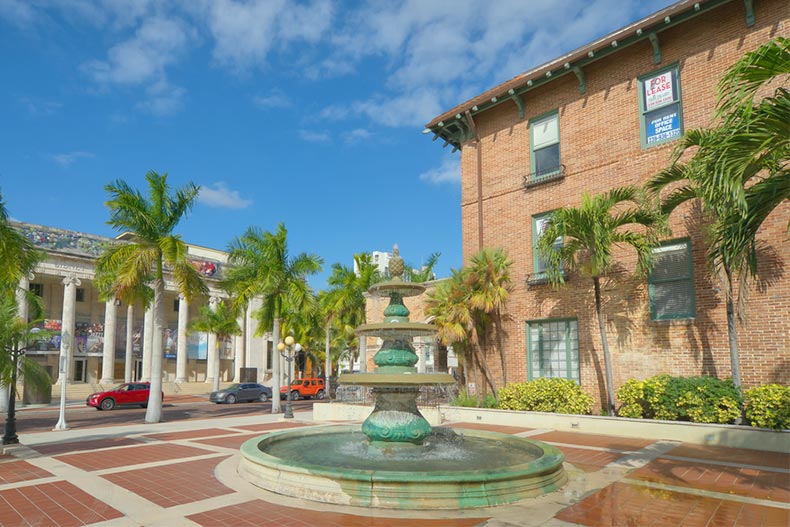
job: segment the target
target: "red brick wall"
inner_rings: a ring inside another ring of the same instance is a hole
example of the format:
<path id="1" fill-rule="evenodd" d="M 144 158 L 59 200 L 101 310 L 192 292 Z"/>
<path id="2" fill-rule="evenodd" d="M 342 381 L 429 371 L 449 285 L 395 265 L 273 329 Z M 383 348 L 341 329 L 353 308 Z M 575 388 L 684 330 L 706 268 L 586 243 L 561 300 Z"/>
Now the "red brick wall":
<path id="1" fill-rule="evenodd" d="M 578 317 L 582 386 L 601 400 L 603 392 L 603 361 L 590 279 L 575 279 L 558 291 L 548 285 L 528 286 L 525 281 L 533 269 L 532 216 L 564 206 L 578 206 L 582 192 L 596 194 L 624 184 L 640 184 L 666 166 L 676 141 L 647 149 L 641 147 L 637 77 L 675 63 L 679 64 L 684 130 L 712 124 L 716 85 L 723 72 L 743 54 L 776 36 L 789 36 L 787 0 L 755 1 L 756 24 L 746 27 L 743 2 L 732 2 L 660 34 L 662 62 L 655 66 L 651 44 L 647 40 L 625 48 L 585 68 L 587 91 L 581 96 L 576 77 L 571 73 L 525 94 L 526 118 L 519 119 L 516 105 L 508 101 L 474 117 L 481 137 L 480 145 L 465 143 L 462 148 L 462 221 L 464 261 L 478 250 L 477 147 L 482 155 L 484 246 L 505 248 L 512 260 L 513 292 L 507 309 L 512 316 L 506 341 L 509 381 L 527 379 L 525 320 L 561 317 Z M 645 277 L 606 283 L 607 334 L 612 355 L 615 388 L 631 377 L 642 378 L 660 373 L 680 375 L 714 374 L 724 378 L 731 375 L 725 311 L 721 285 L 706 264 L 704 239 L 699 228 L 699 215 L 690 204 L 676 211 L 671 218 L 672 238 L 691 237 L 697 314 L 693 320 L 651 322 L 647 297 L 647 281 Z M 767 282 L 749 289 L 748 324 L 738 326 L 742 377 L 745 387 L 768 382 L 790 383 L 790 241 L 786 231 L 790 207 L 786 202 L 771 215 L 758 236 L 770 257 L 759 260 Z M 568 168 L 564 179 L 523 190 L 523 176 L 530 172 L 528 120 L 557 108 L 559 112 L 561 162 Z M 618 258 L 629 275 L 636 268 L 634 255 L 624 250 Z M 492 353 L 491 369 L 501 371 Z"/>

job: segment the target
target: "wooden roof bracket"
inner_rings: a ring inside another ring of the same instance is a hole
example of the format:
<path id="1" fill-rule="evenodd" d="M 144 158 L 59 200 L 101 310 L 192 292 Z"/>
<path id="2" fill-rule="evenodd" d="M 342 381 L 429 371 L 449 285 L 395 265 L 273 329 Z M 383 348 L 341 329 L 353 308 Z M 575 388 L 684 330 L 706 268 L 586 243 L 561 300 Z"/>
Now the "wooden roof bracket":
<path id="1" fill-rule="evenodd" d="M 657 34 L 654 32 L 649 32 L 648 37 L 653 49 L 653 60 L 654 64 L 659 64 L 662 59 L 659 41 Z"/>
<path id="2" fill-rule="evenodd" d="M 753 0 L 744 0 L 745 7 L 746 13 L 746 25 L 750 27 L 754 25 L 755 21 L 755 17 L 753 4 Z"/>
<path id="3" fill-rule="evenodd" d="M 579 82 L 579 93 L 583 95 L 586 91 L 586 78 L 583 71 L 579 66 L 573 66 L 571 69 L 577 77 Z"/>
<path id="4" fill-rule="evenodd" d="M 525 108 L 524 103 L 520 96 L 521 95 L 516 94 L 514 89 L 509 89 L 508 93 L 516 105 L 518 109 L 519 120 L 520 119 L 524 120 L 525 116 Z"/>

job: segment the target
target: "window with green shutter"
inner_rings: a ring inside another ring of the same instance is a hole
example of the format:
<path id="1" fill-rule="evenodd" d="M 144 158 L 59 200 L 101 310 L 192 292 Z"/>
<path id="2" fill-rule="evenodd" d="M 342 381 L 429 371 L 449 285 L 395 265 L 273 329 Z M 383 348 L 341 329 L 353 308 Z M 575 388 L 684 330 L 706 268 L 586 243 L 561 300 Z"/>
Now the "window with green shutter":
<path id="1" fill-rule="evenodd" d="M 547 266 L 546 262 L 540 255 L 537 248 L 538 242 L 547 224 L 551 217 L 552 212 L 549 212 L 533 216 L 532 220 L 533 246 L 533 270 L 536 278 L 541 278 L 545 277 L 545 273 Z M 555 252 L 563 247 L 563 241 L 562 237 L 558 237 L 554 243 Z"/>
<path id="2" fill-rule="evenodd" d="M 578 324 L 576 319 L 548 319 L 546 320 L 527 321 L 527 338 L 528 376 L 529 380 L 543 377 L 548 378 L 565 378 L 580 382 L 580 374 L 578 340 Z"/>
<path id="3" fill-rule="evenodd" d="M 664 244 L 654 249 L 652 256 L 652 266 L 649 278 L 649 292 L 651 315 L 652 320 L 665 320 L 689 318 L 694 318 L 696 314 L 692 268 L 691 245 L 689 240 L 681 240 Z"/>
<path id="4" fill-rule="evenodd" d="M 677 64 L 664 68 L 638 78 L 639 86 L 639 102 L 641 117 L 641 139 L 642 147 L 646 148 L 680 138 L 683 133 L 683 126 L 681 96 L 679 72 Z"/>
<path id="5" fill-rule="evenodd" d="M 534 119 L 530 120 L 530 160 L 532 174 L 530 180 L 534 182 L 551 178 L 561 172 L 560 153 L 559 120 L 559 112 L 555 110 L 549 113 Z"/>

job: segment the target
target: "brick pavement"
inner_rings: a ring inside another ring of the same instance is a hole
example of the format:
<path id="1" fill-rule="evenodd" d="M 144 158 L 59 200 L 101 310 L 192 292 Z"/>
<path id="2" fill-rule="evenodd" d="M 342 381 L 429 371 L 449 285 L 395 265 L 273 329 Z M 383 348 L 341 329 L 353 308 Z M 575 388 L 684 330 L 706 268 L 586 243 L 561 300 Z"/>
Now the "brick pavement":
<path id="1" fill-rule="evenodd" d="M 786 454 L 577 433 L 475 423 L 452 423 L 458 428 L 474 428 L 532 437 L 555 445 L 565 453 L 570 482 L 557 493 L 503 507 L 468 511 L 408 512 L 366 510 L 319 504 L 273 495 L 253 487 L 235 475 L 240 443 L 267 431 L 316 424 L 297 414 L 296 421 L 284 421 L 278 416 L 264 415 L 142 425 L 133 425 L 24 435 L 25 444 L 10 449 L 11 456 L 0 456 L 0 523 L 1 527 L 96 525 L 101 527 L 174 526 L 234 527 L 257 526 L 473 527 L 560 526 L 655 527 L 788 527 L 790 520 L 790 455 Z"/>

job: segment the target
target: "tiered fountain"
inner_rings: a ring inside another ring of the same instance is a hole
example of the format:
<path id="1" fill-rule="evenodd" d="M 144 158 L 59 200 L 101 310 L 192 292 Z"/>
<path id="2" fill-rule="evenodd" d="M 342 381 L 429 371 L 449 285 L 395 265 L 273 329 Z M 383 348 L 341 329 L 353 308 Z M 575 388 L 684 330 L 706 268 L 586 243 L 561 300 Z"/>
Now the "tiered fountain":
<path id="1" fill-rule="evenodd" d="M 384 340 L 374 358 L 375 372 L 340 375 L 339 383 L 372 387 L 376 400 L 375 407 L 362 426 L 330 426 L 272 432 L 242 444 L 239 474 L 261 488 L 277 493 L 321 502 L 356 506 L 401 509 L 460 509 L 501 505 L 553 491 L 566 481 L 562 454 L 554 447 L 535 441 L 504 434 L 467 429 L 433 428 L 420 413 L 416 402 L 421 386 L 455 383 L 449 374 L 420 374 L 415 367 L 418 358 L 411 344 L 412 337 L 435 334 L 435 328 L 429 324 L 409 322 L 409 313 L 402 298 L 422 294 L 425 286 L 402 281 L 403 265 L 396 246 L 390 264 L 391 280 L 374 285 L 369 292 L 376 296 L 388 296 L 391 302 L 384 312 L 384 322 L 360 326 L 356 331 L 360 337 L 377 336 Z"/>

